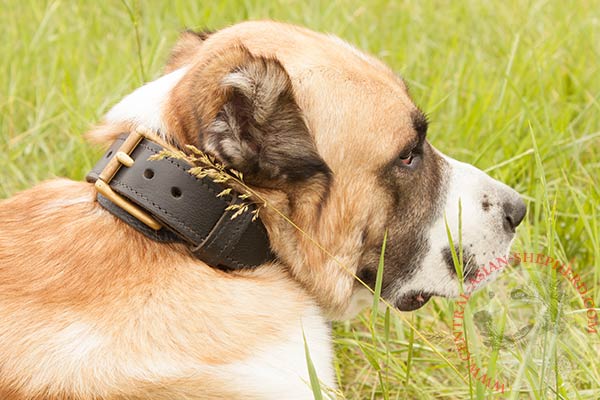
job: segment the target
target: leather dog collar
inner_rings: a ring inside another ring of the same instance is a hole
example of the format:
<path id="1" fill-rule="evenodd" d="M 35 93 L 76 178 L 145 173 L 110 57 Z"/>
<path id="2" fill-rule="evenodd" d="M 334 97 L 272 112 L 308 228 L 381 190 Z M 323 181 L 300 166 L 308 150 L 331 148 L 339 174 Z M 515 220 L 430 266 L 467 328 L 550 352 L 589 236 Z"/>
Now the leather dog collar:
<path id="1" fill-rule="evenodd" d="M 230 205 L 242 203 L 235 193 L 221 197 L 216 197 L 224 188 L 207 178 L 200 179 L 187 172 L 192 167 L 183 160 L 168 158 L 149 161 L 150 157 L 160 153 L 165 147 L 159 144 L 160 140 L 142 129 L 133 132 L 120 135 L 86 177 L 87 181 L 95 184 L 98 191 L 97 200 L 108 211 L 152 239 L 161 242 L 182 242 L 188 244 L 191 251 L 196 257 L 213 267 L 230 270 L 255 267 L 275 258 L 271 252 L 268 237 L 264 226 L 260 220 L 252 221 L 252 208 L 231 220 L 234 211 L 225 209 Z"/>

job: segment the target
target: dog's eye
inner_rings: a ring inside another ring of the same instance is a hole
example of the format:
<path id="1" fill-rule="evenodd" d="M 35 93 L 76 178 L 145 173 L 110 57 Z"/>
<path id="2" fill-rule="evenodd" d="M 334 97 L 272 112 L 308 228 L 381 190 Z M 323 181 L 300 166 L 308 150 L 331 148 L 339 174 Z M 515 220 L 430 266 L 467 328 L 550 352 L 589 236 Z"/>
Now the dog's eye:
<path id="1" fill-rule="evenodd" d="M 402 155 L 399 158 L 402 164 L 408 166 L 410 166 L 412 163 L 414 159 L 414 155 L 412 149 L 408 154 Z"/>

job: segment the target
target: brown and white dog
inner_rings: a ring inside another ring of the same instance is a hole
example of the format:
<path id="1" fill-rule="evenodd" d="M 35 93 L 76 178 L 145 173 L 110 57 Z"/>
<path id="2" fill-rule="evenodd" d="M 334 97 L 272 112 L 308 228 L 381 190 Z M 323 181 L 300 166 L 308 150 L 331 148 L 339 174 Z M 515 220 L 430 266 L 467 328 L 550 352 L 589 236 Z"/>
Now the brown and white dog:
<path id="1" fill-rule="evenodd" d="M 425 140 L 427 120 L 408 95 L 406 84 L 385 65 L 339 39 L 294 26 L 272 22 L 247 22 L 213 33 L 184 33 L 173 49 L 164 76 L 134 91 L 111 109 L 103 122 L 89 135 L 108 144 L 122 131 L 145 125 L 175 145 L 194 144 L 246 175 L 246 181 L 347 267 L 348 272 L 269 207 L 260 212 L 277 260 L 250 271 L 223 272 L 194 259 L 183 245 L 154 242 L 111 215 L 96 202 L 93 184 L 59 179 L 46 182 L 0 203 L 0 399 L 311 399 L 304 349 L 304 333 L 318 374 L 324 385 L 335 386 L 328 319 L 348 318 L 369 303 L 369 292 L 356 282 L 351 272 L 373 286 L 384 232 L 389 230 L 382 295 L 402 311 L 420 308 L 432 296 L 457 296 L 459 285 L 452 264 L 444 220 L 445 214 L 454 237 L 458 237 L 458 202 L 462 201 L 464 247 L 468 270 L 492 257 L 505 255 L 526 209 L 518 193 L 472 166 L 453 160 L 436 150 Z"/>

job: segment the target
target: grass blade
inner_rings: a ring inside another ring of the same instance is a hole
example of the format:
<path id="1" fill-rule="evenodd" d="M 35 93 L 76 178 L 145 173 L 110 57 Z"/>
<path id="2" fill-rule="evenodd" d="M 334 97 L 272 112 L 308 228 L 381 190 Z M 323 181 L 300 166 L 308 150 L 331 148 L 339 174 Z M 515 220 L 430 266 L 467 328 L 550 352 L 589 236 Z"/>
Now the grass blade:
<path id="1" fill-rule="evenodd" d="M 384 265 L 384 256 L 386 247 L 387 237 L 387 229 L 384 234 L 379 261 L 376 279 L 371 316 L 371 325 L 374 326 L 378 315 L 379 301 L 380 303 L 382 285 Z"/>
<path id="2" fill-rule="evenodd" d="M 312 393 L 313 391 L 313 396 L 315 400 L 323 400 L 323 396 L 320 383 L 312 360 L 310 354 L 305 334 L 303 329 L 303 339 L 304 343 L 305 355 L 310 382 Z"/>

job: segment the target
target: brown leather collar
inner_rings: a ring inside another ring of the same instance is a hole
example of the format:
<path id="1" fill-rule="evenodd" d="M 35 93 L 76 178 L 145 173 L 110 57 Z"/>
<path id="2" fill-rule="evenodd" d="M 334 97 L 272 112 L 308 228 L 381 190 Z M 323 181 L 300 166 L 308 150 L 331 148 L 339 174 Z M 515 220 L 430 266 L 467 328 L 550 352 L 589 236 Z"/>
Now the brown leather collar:
<path id="1" fill-rule="evenodd" d="M 191 252 L 198 258 L 213 267 L 230 270 L 256 267 L 274 259 L 265 228 L 260 219 L 252 221 L 251 209 L 232 220 L 233 211 L 225 210 L 230 205 L 242 202 L 235 193 L 221 197 L 216 196 L 225 188 L 215 183 L 210 178 L 198 179 L 187 171 L 192 167 L 184 161 L 171 158 L 149 161 L 150 157 L 161 152 L 165 148 L 141 131 L 121 134 L 87 176 L 86 180 L 95 184 L 98 191 L 98 201 L 107 210 L 153 240 L 164 242 L 180 242 L 187 243 Z"/>

